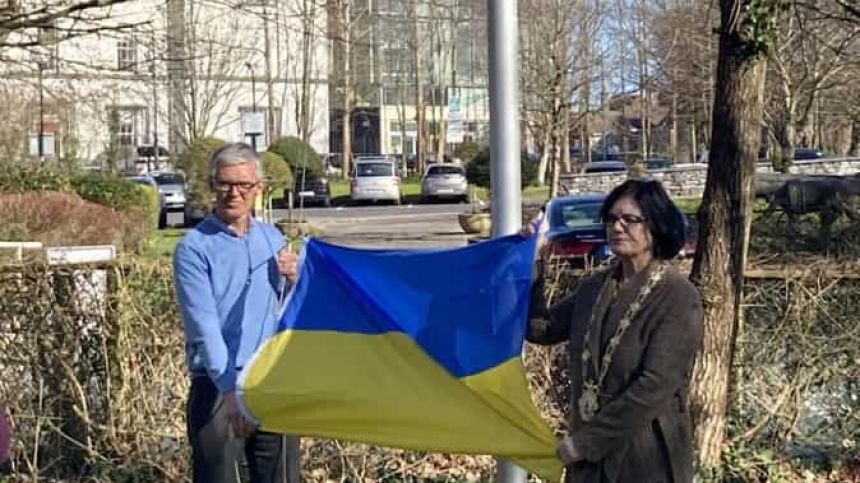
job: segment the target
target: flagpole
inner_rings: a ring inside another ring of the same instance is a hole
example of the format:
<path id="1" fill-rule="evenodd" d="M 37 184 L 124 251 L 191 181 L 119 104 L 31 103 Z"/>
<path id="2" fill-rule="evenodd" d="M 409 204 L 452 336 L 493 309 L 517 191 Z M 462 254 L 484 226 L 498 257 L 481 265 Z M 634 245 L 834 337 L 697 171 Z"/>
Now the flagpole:
<path id="1" fill-rule="evenodd" d="M 499 237 L 517 232 L 522 224 L 521 206 L 520 167 L 519 90 L 517 63 L 519 57 L 518 46 L 517 0 L 487 0 L 489 32 L 489 86 L 490 110 L 491 197 L 492 237 Z M 507 460 L 498 459 L 496 480 L 500 483 L 525 483 L 526 471 Z"/>

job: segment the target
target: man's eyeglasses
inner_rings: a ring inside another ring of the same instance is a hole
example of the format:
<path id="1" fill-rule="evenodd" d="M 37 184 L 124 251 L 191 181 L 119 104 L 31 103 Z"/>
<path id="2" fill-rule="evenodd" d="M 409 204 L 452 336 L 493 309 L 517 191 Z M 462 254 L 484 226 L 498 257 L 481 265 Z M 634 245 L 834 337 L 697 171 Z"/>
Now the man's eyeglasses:
<path id="1" fill-rule="evenodd" d="M 239 194 L 246 194 L 258 185 L 260 181 L 254 182 L 235 182 L 235 183 L 220 181 L 216 180 L 213 184 L 213 190 L 219 193 L 226 194 L 232 192 L 233 188 L 236 188 Z"/>
<path id="2" fill-rule="evenodd" d="M 622 214 L 618 215 L 609 213 L 603 218 L 604 225 L 609 226 L 614 226 L 616 222 L 621 222 L 622 226 L 626 227 L 630 225 L 640 224 L 645 222 L 646 218 L 642 216 L 633 214 Z"/>

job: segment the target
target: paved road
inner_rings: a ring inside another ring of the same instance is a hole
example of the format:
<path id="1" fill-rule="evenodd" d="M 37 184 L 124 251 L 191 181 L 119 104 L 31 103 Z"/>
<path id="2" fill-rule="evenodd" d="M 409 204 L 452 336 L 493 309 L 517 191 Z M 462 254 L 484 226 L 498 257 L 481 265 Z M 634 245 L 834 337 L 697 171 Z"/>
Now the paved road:
<path id="1" fill-rule="evenodd" d="M 451 204 L 379 205 L 355 206 L 341 206 L 329 208 L 312 207 L 304 208 L 304 215 L 299 214 L 301 210 L 297 209 L 292 210 L 294 217 L 300 218 L 304 217 L 310 220 L 341 220 L 360 219 L 378 217 L 399 217 L 417 215 L 441 215 L 448 214 L 455 215 L 466 210 L 467 204 Z M 274 214 L 276 220 L 288 218 L 288 211 L 284 209 L 275 209 Z"/>
<path id="2" fill-rule="evenodd" d="M 375 206 L 323 208 L 306 208 L 303 217 L 322 228 L 326 232 L 320 238 L 329 242 L 347 246 L 371 248 L 427 248 L 463 246 L 467 243 L 467 237 L 459 227 L 456 215 L 466 209 L 466 205 L 450 204 L 435 204 L 429 205 Z M 287 217 L 287 210 L 275 210 L 275 219 L 283 219 Z M 297 210 L 294 210 L 294 217 L 298 217 Z"/>
<path id="3" fill-rule="evenodd" d="M 347 246 L 371 248 L 431 248 L 461 246 L 467 245 L 467 235 L 462 232 L 456 216 L 469 208 L 466 204 L 429 204 L 390 206 L 368 206 L 323 208 L 313 207 L 293 211 L 293 218 L 304 218 L 323 229 L 324 233 L 320 238 L 329 242 Z M 182 212 L 168 214 L 168 226 L 182 226 Z M 287 219 L 289 213 L 286 209 L 273 210 L 275 220 Z"/>

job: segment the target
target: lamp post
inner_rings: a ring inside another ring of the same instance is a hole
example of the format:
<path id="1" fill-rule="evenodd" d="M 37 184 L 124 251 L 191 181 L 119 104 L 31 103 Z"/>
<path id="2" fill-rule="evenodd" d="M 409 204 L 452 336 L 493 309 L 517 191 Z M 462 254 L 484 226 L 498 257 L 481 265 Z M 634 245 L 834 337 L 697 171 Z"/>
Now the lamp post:
<path id="1" fill-rule="evenodd" d="M 253 64 L 248 62 L 244 63 L 250 72 L 251 85 L 252 93 L 252 119 L 256 119 L 256 113 L 257 109 L 256 104 L 255 81 L 255 76 Z M 255 152 L 257 151 L 257 147 L 256 140 L 258 133 L 254 132 L 255 133 L 249 133 L 251 137 L 251 145 Z"/>
<path id="2" fill-rule="evenodd" d="M 44 62 L 41 60 L 37 61 L 38 72 L 39 94 L 39 130 L 37 138 L 38 146 L 37 150 L 39 159 L 42 164 L 44 164 L 44 106 L 43 83 L 43 70 L 45 66 Z"/>

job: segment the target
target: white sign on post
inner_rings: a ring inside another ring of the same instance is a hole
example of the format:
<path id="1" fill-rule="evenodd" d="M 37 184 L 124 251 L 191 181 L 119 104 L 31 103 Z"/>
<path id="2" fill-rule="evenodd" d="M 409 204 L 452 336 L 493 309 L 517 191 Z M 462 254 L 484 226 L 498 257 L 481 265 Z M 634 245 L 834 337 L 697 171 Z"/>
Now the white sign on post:
<path id="1" fill-rule="evenodd" d="M 248 111 L 242 113 L 242 129 L 245 134 L 261 134 L 265 132 L 265 113 L 262 111 Z"/>
<path id="2" fill-rule="evenodd" d="M 464 137 L 461 107 L 460 88 L 448 88 L 448 109 L 446 133 L 446 141 L 449 143 L 462 143 Z"/>
<path id="3" fill-rule="evenodd" d="M 43 133 L 42 138 L 42 143 L 43 147 L 42 154 L 44 156 L 51 157 L 55 155 L 55 137 L 53 133 Z M 29 138 L 29 154 L 32 156 L 39 156 L 39 138 L 38 134 L 31 134 Z"/>

